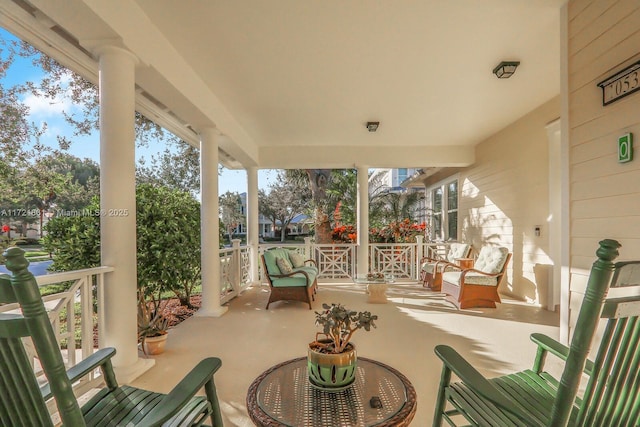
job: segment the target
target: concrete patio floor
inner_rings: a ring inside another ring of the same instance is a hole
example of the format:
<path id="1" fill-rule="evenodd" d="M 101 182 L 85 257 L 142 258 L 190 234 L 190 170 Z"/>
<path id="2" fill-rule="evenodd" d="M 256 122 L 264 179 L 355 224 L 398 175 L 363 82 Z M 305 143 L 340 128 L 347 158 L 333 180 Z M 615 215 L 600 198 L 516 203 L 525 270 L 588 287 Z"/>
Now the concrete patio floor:
<path id="1" fill-rule="evenodd" d="M 529 339 L 530 332 L 541 332 L 557 339 L 559 316 L 555 313 L 507 299 L 496 309 L 471 309 L 460 311 L 445 301 L 442 294 L 432 292 L 415 283 L 395 283 L 388 288 L 388 304 L 367 304 L 363 285 L 346 284 L 320 284 L 313 311 L 300 302 L 278 302 L 265 309 L 269 291 L 266 285 L 252 287 L 230 302 L 228 312 L 220 318 L 192 317 L 171 330 L 165 353 L 155 357 L 156 365 L 132 384 L 136 386 L 164 392 L 169 391 L 202 357 L 218 356 L 224 362 L 215 379 L 226 427 L 237 426 L 254 426 L 248 416 L 245 402 L 247 389 L 253 380 L 269 367 L 285 360 L 306 355 L 306 344 L 315 338 L 314 310 L 319 310 L 322 303 L 339 302 L 354 310 L 368 310 L 378 315 L 377 328 L 370 332 L 358 331 L 354 337 L 359 355 L 379 360 L 401 371 L 413 384 L 417 393 L 417 411 L 412 426 L 430 426 L 442 364 L 432 351 L 436 344 L 447 344 L 455 348 L 484 374 L 490 377 L 530 367 L 535 355 L 535 347 Z"/>

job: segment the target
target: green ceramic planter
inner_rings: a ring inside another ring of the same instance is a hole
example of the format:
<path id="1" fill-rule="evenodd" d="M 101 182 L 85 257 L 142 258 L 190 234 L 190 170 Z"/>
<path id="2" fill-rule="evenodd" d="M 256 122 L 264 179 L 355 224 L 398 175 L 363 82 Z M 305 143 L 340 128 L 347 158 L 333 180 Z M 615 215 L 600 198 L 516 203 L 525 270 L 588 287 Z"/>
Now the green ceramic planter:
<path id="1" fill-rule="evenodd" d="M 319 352 L 311 348 L 308 349 L 308 370 L 309 380 L 312 385 L 318 388 L 326 390 L 339 390 L 349 386 L 355 381 L 357 357 L 354 344 L 349 344 L 350 349 L 340 354 L 327 354 Z"/>

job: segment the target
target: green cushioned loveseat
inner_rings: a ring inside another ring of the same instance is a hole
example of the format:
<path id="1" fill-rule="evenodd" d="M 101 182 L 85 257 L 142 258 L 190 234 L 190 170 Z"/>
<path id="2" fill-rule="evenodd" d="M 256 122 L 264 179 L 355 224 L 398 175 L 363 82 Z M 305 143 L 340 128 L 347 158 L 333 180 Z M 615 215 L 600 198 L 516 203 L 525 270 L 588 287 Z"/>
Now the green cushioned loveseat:
<path id="1" fill-rule="evenodd" d="M 314 298 L 317 287 L 317 281 L 318 271 L 315 261 L 310 259 L 304 259 L 294 250 L 283 248 L 274 248 L 265 251 L 261 256 L 264 272 L 264 276 L 268 280 L 271 290 L 269 300 L 266 307 L 268 309 L 271 302 L 283 300 L 291 300 L 307 302 L 311 310 L 311 302 Z"/>

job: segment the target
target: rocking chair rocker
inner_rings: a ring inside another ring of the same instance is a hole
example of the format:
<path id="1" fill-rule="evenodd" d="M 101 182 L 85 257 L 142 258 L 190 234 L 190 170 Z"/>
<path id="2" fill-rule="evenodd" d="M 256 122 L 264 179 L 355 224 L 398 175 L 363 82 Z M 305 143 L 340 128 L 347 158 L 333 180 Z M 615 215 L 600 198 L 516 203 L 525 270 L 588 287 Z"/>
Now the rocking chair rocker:
<path id="1" fill-rule="evenodd" d="M 210 418 L 214 427 L 223 426 L 213 376 L 222 364 L 219 358 L 210 357 L 203 360 L 167 395 L 117 384 L 111 362 L 115 349 L 103 348 L 66 371 L 57 341 L 34 277 L 27 269 L 29 263 L 24 257 L 24 251 L 18 248 L 10 248 L 5 253 L 7 267 L 14 275 L 0 275 L 0 303 L 19 303 L 23 314 L 0 314 L 0 406 L 0 425 L 16 427 L 54 426 L 45 402 L 54 398 L 63 425 L 71 427 L 94 426 L 200 426 Z M 101 370 L 106 386 L 81 407 L 73 393 L 72 384 L 97 368 Z M 22 343 L 23 337 L 31 337 L 37 354 L 48 383 L 42 386 L 38 384 L 31 362 Z M 195 396 L 203 386 L 207 396 Z"/>
<path id="2" fill-rule="evenodd" d="M 578 317 L 570 347 L 565 346 L 544 335 L 535 333 L 530 338 L 539 346 L 532 369 L 488 380 L 449 346 L 439 345 L 434 350 L 444 362 L 433 425 L 439 427 L 444 419 L 451 425 L 456 425 L 455 421 L 462 417 L 467 425 L 492 427 L 503 426 L 566 426 L 597 427 L 602 426 L 635 427 L 640 426 L 640 291 L 640 261 L 614 263 L 619 245 L 615 240 L 603 240 L 597 252 L 599 259 L 593 264 L 585 295 Z M 544 370 L 545 357 L 550 353 L 564 361 L 564 370 L 559 380 Z M 599 322 L 599 317 L 608 319 L 600 345 L 593 361 L 588 360 L 587 356 Z M 627 288 L 624 296 L 604 300 L 610 288 Z M 580 382 L 583 375 L 589 378 L 583 393 L 578 393 Z M 450 382 L 453 372 L 462 381 Z M 445 409 L 448 402 L 453 409 Z"/>

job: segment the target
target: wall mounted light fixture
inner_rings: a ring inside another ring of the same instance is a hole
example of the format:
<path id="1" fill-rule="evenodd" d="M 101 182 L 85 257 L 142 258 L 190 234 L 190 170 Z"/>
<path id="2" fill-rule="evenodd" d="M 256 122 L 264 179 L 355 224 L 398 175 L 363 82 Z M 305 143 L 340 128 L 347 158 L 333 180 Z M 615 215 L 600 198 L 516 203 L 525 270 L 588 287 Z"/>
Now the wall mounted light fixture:
<path id="1" fill-rule="evenodd" d="M 502 79 L 511 77 L 515 73 L 516 69 L 521 63 L 518 61 L 503 61 L 498 64 L 493 70 L 493 72 L 497 77 Z"/>
<path id="2" fill-rule="evenodd" d="M 379 123 L 381 122 L 367 122 L 366 126 L 369 132 L 376 132 L 379 126 Z"/>

